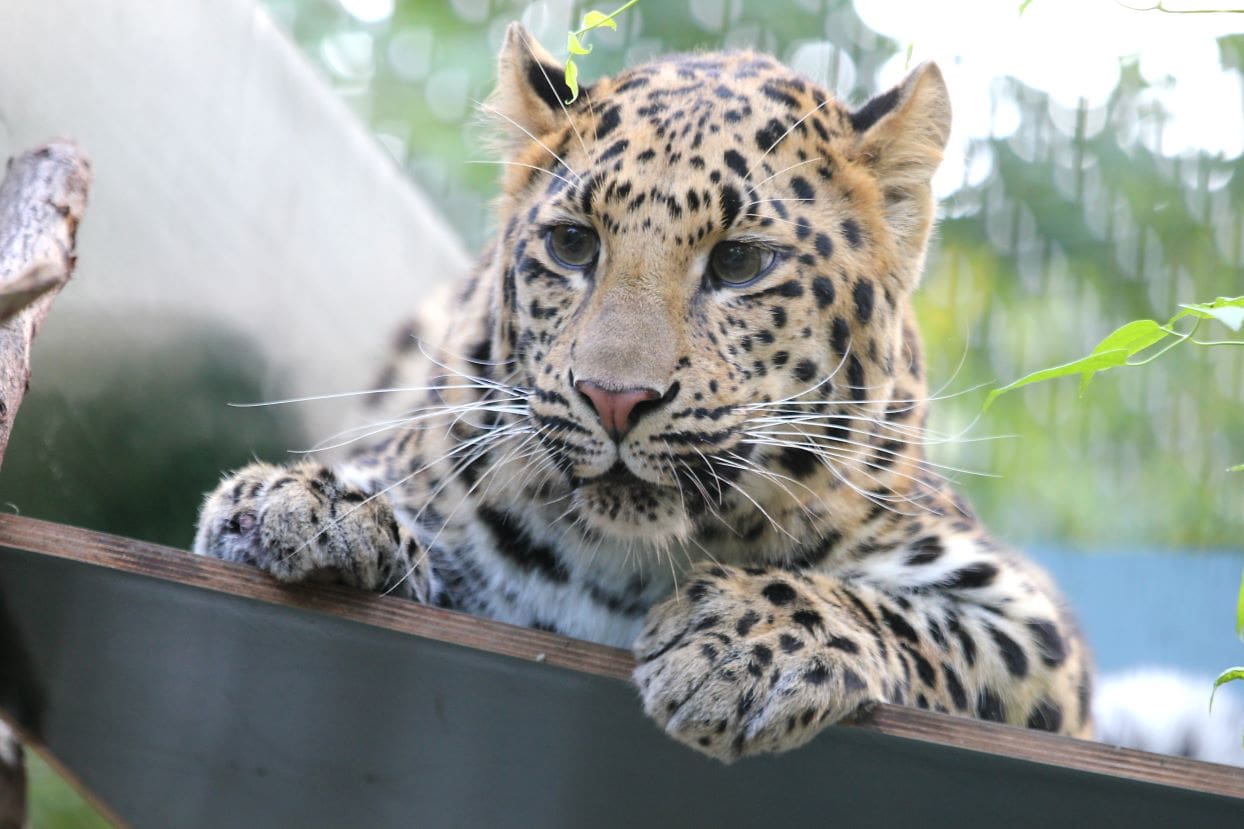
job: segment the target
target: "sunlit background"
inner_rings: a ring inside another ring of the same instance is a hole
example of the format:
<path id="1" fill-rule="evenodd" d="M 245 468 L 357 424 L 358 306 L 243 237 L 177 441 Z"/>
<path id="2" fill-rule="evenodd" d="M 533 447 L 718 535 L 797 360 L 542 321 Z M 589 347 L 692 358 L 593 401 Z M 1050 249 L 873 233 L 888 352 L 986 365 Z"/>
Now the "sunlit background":
<path id="1" fill-rule="evenodd" d="M 1244 539 L 1244 475 L 1226 469 L 1244 462 L 1244 346 L 1179 347 L 1149 366 L 1102 374 L 1080 399 L 1073 379 L 1042 384 L 1009 395 L 981 416 L 987 387 L 1084 355 L 1108 332 L 1132 318 L 1168 319 L 1181 304 L 1244 293 L 1244 15 L 1143 12 L 1109 0 L 1031 0 L 1021 16 L 1018 0 L 644 0 L 620 17 L 618 32 L 592 32 L 593 53 L 579 62 L 584 82 L 667 51 L 750 47 L 775 54 L 851 103 L 861 103 L 923 59 L 937 59 L 951 88 L 956 120 L 947 160 L 936 181 L 942 216 L 918 303 L 935 388 L 944 384 L 933 426 L 964 439 L 932 448 L 935 460 L 983 474 L 953 473 L 996 533 L 1012 543 L 1083 554 L 1148 549 L 1186 552 L 1189 570 L 1213 559 L 1222 589 L 1221 628 L 1228 639 L 1231 594 Z M 92 358 L 110 349 L 105 335 L 82 353 L 58 349 L 42 354 L 41 375 L 75 378 L 73 395 L 37 385 L 21 414 L 0 482 L 0 505 L 30 514 L 185 547 L 191 542 L 196 504 L 221 469 L 315 441 L 283 410 L 225 410 L 223 402 L 360 387 L 368 377 L 345 377 L 332 389 L 288 388 L 245 357 L 248 346 L 208 325 L 178 337 L 179 345 L 132 356 L 116 374 L 101 373 Z M 266 0 L 265 7 L 405 173 L 430 197 L 474 251 L 489 237 L 496 172 L 489 159 L 475 106 L 491 89 L 493 60 L 507 22 L 520 18 L 558 56 L 584 10 L 614 6 L 557 0 Z M 81 826 L 84 819 L 38 768 L 35 809 L 46 826 Z M 1231 331 L 1207 326 L 1207 339 L 1228 339 Z M 1191 596 L 1189 614 L 1211 600 Z"/>
<path id="2" fill-rule="evenodd" d="M 1035 386 L 1005 399 L 978 421 L 984 391 L 967 391 L 1080 357 L 1113 328 L 1136 317 L 1169 318 L 1179 304 L 1244 293 L 1244 204 L 1243 15 L 1139 12 L 1110 0 L 1033 0 L 1021 16 L 1018 1 L 824 0 L 696 0 L 680 3 L 641 2 L 619 18 L 619 31 L 593 32 L 594 53 L 579 62 L 586 79 L 673 49 L 754 48 L 774 53 L 846 100 L 860 103 L 922 59 L 936 59 L 945 72 L 954 101 L 955 125 L 946 162 L 936 181 L 943 217 L 918 304 L 935 380 L 947 383 L 934 425 L 967 438 L 1007 437 L 935 447 L 939 461 L 1000 477 L 958 476 L 988 520 L 1007 539 L 1084 546 L 1239 547 L 1244 531 L 1244 475 L 1225 470 L 1244 461 L 1244 347 L 1182 347 L 1144 368 L 1102 376 L 1080 400 L 1074 380 Z M 554 0 L 531 3 L 473 0 L 427 3 L 386 0 L 269 0 L 268 7 L 403 168 L 431 195 L 474 248 L 487 239 L 496 168 L 470 162 L 487 159 L 475 107 L 492 86 L 492 61 L 507 22 L 520 18 L 557 55 L 588 4 Z"/>

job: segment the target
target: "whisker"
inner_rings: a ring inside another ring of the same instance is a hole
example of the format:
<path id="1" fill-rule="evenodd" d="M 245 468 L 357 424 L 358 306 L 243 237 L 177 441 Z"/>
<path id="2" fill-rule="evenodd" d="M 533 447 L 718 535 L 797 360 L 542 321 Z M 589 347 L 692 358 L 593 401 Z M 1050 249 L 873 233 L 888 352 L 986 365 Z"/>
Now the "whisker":
<path id="1" fill-rule="evenodd" d="M 570 186 L 575 184 L 565 177 L 549 169 L 535 165 L 511 161 L 499 160 L 468 160 L 463 163 L 470 164 L 500 166 L 508 166 L 531 169 L 548 174 L 560 180 Z"/>
<path id="2" fill-rule="evenodd" d="M 574 176 L 576 183 L 581 181 L 580 175 L 569 166 L 562 158 L 527 129 L 504 113 L 483 102 L 473 101 L 481 109 L 499 116 L 507 121 L 526 135 L 558 161 L 568 171 Z"/>
<path id="3" fill-rule="evenodd" d="M 747 173 L 748 177 L 764 159 L 771 152 L 797 127 L 814 114 L 832 102 L 833 97 L 824 100 L 797 120 L 780 136 L 769 146 L 758 160 L 748 169 Z"/>
<path id="4" fill-rule="evenodd" d="M 770 181 L 780 175 L 784 173 L 802 166 L 820 161 L 827 161 L 827 157 L 817 157 L 798 162 L 776 172 L 765 179 L 757 183 L 756 188 Z"/>
<path id="5" fill-rule="evenodd" d="M 834 437 L 836 438 L 825 438 L 826 442 L 832 444 L 844 444 L 887 455 L 897 459 L 906 459 L 924 468 L 939 469 L 981 477 L 996 478 L 1002 477 L 994 473 L 983 472 L 945 465 L 907 455 L 899 451 L 889 449 L 864 442 Z M 767 438 L 771 436 L 781 438 L 794 436 L 814 439 L 808 445 L 820 448 L 821 444 L 816 440 L 822 436 L 810 435 L 804 432 L 792 431 L 750 431 L 744 432 L 752 437 Z"/>
<path id="6" fill-rule="evenodd" d="M 757 213 L 753 213 L 752 212 L 740 214 L 744 217 L 750 217 L 764 219 L 788 224 L 797 227 L 801 226 L 797 222 L 773 216 Z"/>
<path id="7" fill-rule="evenodd" d="M 325 394 L 265 401 L 242 403 L 230 402 L 225 405 L 235 408 L 252 408 L 329 400 L 377 394 L 428 392 L 447 390 L 458 390 L 498 388 L 494 382 L 488 385 L 474 384 L 392 387 Z M 524 390 L 524 396 L 529 393 Z"/>

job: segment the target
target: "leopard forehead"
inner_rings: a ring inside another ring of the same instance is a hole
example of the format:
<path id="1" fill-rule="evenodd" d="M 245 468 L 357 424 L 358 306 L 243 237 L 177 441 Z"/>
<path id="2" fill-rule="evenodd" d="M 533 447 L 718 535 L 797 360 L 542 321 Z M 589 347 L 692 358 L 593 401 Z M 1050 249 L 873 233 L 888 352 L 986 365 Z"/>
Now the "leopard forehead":
<path id="1" fill-rule="evenodd" d="M 683 209 L 695 209 L 702 196 L 679 185 L 698 183 L 717 185 L 734 178 L 733 194 L 740 202 L 723 207 L 727 227 L 747 202 L 741 200 L 758 194 L 756 188 L 793 161 L 807 164 L 791 177 L 798 189 L 809 190 L 811 180 L 831 181 L 835 167 L 849 166 L 851 144 L 863 123 L 827 92 L 766 55 L 741 52 L 668 57 L 597 82 L 585 91 L 577 103 L 547 124 L 551 129 L 524 147 L 514 160 L 525 166 L 513 169 L 503 182 L 504 192 L 512 197 L 552 195 L 569 183 L 590 177 L 592 186 L 577 188 L 583 206 L 624 173 L 660 184 L 670 192 L 664 199 L 670 219 L 681 219 Z M 633 181 L 625 199 L 632 213 L 644 206 L 643 190 Z M 562 178 L 543 181 L 542 169 Z M 540 184 L 552 184 L 548 192 L 540 193 Z"/>

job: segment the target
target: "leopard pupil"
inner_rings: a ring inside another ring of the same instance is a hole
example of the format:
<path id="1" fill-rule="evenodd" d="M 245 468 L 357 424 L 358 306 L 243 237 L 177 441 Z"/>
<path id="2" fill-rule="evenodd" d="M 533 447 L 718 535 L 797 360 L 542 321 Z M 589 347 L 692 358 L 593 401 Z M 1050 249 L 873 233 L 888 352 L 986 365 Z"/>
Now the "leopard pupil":
<path id="1" fill-rule="evenodd" d="M 596 242 L 594 234 L 582 228 L 571 226 L 562 226 L 554 229 L 552 239 L 555 252 L 562 261 L 569 265 L 584 265 L 589 263 L 595 254 Z"/>
<path id="2" fill-rule="evenodd" d="M 730 283 L 746 282 L 756 276 L 760 269 L 760 253 L 755 247 L 737 243 L 727 243 L 718 246 L 714 251 L 712 257 L 713 270 L 716 277 L 723 282 Z"/>

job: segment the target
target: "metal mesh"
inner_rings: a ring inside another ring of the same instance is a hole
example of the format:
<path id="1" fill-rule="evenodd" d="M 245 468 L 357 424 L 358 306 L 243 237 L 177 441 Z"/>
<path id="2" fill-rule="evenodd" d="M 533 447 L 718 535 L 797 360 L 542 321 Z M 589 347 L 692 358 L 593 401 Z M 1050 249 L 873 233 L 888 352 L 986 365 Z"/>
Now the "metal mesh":
<path id="1" fill-rule="evenodd" d="M 1178 304 L 1243 293 L 1244 183 L 1239 157 L 1168 148 L 1173 114 L 1135 64 L 1124 64 L 1117 87 L 1103 100 L 1070 106 L 1060 97 L 1005 77 L 988 83 L 989 123 L 952 147 L 939 183 L 943 216 L 918 301 L 933 385 L 948 384 L 935 408 L 934 427 L 964 438 L 931 448 L 934 461 L 1000 476 L 984 477 L 952 471 L 993 526 L 1011 540 L 1061 540 L 1086 545 L 1238 546 L 1244 531 L 1244 474 L 1224 471 L 1244 459 L 1244 347 L 1178 348 L 1145 368 L 1115 372 L 1097 379 L 1082 400 L 1072 380 L 1037 385 L 1005 397 L 979 421 L 984 391 L 971 389 L 1080 357 L 1114 327 L 1134 318 L 1166 319 Z M 474 104 L 490 91 L 494 56 L 507 22 L 521 18 L 556 55 L 588 4 L 551 0 L 526 4 L 493 0 L 267 0 L 267 6 L 394 157 L 440 206 L 468 242 L 478 247 L 488 236 L 496 168 L 467 162 L 489 158 L 474 124 Z M 853 103 L 879 89 L 879 75 L 902 60 L 906 46 L 875 33 L 847 0 L 692 0 L 683 4 L 646 0 L 620 18 L 619 32 L 593 32 L 594 53 L 580 65 L 587 80 L 661 52 L 748 46 L 775 54 Z M 1228 35 L 1217 41 L 1223 67 L 1240 67 L 1244 39 Z"/>

